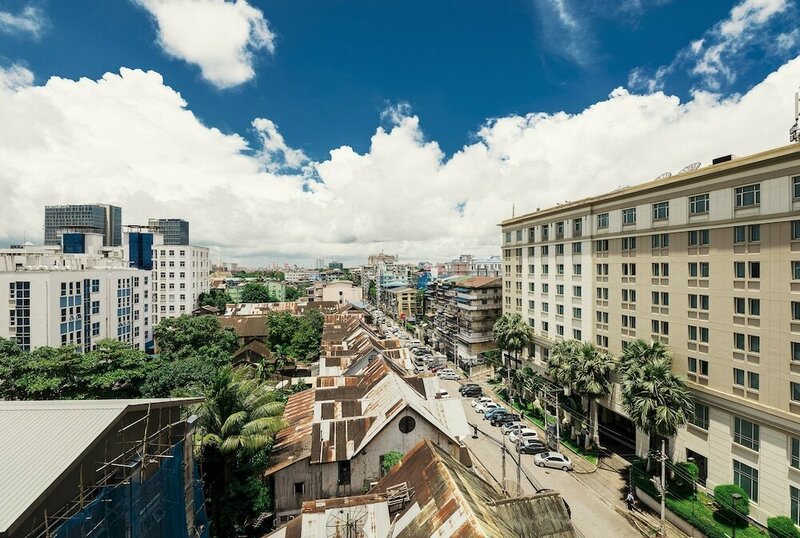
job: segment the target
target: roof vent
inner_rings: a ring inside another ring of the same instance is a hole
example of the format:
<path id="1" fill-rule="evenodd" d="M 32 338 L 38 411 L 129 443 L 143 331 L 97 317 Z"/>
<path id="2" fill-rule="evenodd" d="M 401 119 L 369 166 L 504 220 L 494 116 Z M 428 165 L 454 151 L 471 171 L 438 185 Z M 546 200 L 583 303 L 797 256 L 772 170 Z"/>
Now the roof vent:
<path id="1" fill-rule="evenodd" d="M 715 165 L 726 162 L 731 161 L 733 157 L 734 156 L 730 154 L 728 155 L 727 155 L 715 158 L 712 161 L 712 165 Z"/>

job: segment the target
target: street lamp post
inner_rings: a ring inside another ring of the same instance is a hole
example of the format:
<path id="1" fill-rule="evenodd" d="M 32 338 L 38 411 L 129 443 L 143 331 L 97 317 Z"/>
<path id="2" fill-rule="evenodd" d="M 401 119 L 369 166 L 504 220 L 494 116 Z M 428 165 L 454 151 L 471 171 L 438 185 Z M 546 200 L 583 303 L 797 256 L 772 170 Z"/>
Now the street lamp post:
<path id="1" fill-rule="evenodd" d="M 732 507 L 734 515 L 734 518 L 732 522 L 732 538 L 736 538 L 736 529 L 737 525 L 738 511 L 737 504 L 742 498 L 741 494 L 737 493 L 733 493 L 732 496 L 733 502 Z"/>

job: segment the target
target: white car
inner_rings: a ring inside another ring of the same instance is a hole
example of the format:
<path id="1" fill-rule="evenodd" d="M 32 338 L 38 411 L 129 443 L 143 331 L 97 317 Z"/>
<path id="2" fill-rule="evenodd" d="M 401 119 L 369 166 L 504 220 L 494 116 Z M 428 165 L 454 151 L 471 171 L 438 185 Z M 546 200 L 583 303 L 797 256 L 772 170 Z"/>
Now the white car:
<path id="1" fill-rule="evenodd" d="M 439 375 L 440 379 L 445 380 L 449 380 L 456 381 L 461 379 L 461 376 L 454 372 L 447 372 L 443 375 Z"/>
<path id="2" fill-rule="evenodd" d="M 514 421 L 503 424 L 501 428 L 502 435 L 507 435 L 513 432 L 516 432 L 526 427 L 525 423 L 518 421 Z"/>
<path id="3" fill-rule="evenodd" d="M 479 397 L 474 399 L 471 404 L 472 407 L 475 407 L 480 404 L 485 404 L 493 401 L 492 400 L 491 398 L 486 396 L 481 396 Z"/>
<path id="4" fill-rule="evenodd" d="M 517 443 L 518 439 L 522 439 L 523 443 L 527 439 L 538 439 L 538 433 L 534 430 L 530 428 L 522 428 L 509 434 L 508 440 L 513 443 Z"/>
<path id="5" fill-rule="evenodd" d="M 437 391 L 436 396 L 441 399 L 450 398 L 450 395 L 447 390 L 441 389 Z"/>
<path id="6" fill-rule="evenodd" d="M 551 452 L 543 452 L 534 456 L 534 463 L 540 467 L 547 467 L 561 469 L 565 471 L 573 470 L 572 461 L 566 456 L 557 452 Z"/>
<path id="7" fill-rule="evenodd" d="M 499 405 L 491 401 L 485 403 L 476 405 L 475 407 L 475 411 L 479 413 L 485 413 L 486 410 L 500 407 Z"/>

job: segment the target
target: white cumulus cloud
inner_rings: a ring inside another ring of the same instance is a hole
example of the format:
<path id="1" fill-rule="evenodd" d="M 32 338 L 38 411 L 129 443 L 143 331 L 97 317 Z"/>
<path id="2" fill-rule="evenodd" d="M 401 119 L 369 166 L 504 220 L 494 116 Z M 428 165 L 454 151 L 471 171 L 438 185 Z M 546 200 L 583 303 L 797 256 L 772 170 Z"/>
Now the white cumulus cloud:
<path id="1" fill-rule="evenodd" d="M 244 137 L 203 124 L 177 92 L 165 85 L 159 73 L 125 69 L 97 80 L 52 78 L 43 84 L 22 83 L 0 92 L 0 179 L 4 216 L 0 223 L 0 244 L 27 238 L 40 241 L 44 205 L 98 201 L 122 205 L 124 223 L 144 223 L 148 217 L 173 217 L 191 220 L 193 242 L 221 248 L 223 258 L 254 265 L 271 261 L 309 262 L 318 257 L 361 263 L 370 251 L 398 252 L 404 259 L 442 260 L 462 253 L 499 254 L 499 221 L 510 216 L 513 203 L 517 214 L 645 181 L 695 161 L 708 164 L 713 157 L 730 153 L 743 155 L 785 144 L 791 120 L 793 93 L 800 76 L 800 59 L 793 59 L 741 96 L 726 98 L 700 91 L 689 102 L 661 92 L 636 95 L 621 87 L 578 114 L 537 112 L 492 119 L 479 128 L 476 139 L 450 156 L 424 134 L 422 120 L 405 106 L 393 108 L 384 118 L 390 125 L 377 128 L 365 153 L 346 146 L 332 149 L 325 160 L 314 162 L 288 144 L 272 121 L 260 117 L 252 122 L 260 143 L 252 148 Z"/>
<path id="2" fill-rule="evenodd" d="M 198 66 L 204 79 L 221 89 L 237 86 L 256 77 L 253 65 L 257 54 L 263 50 L 273 53 L 275 36 L 262 12 L 244 0 L 133 0 L 152 14 L 158 28 L 159 43 L 167 54 Z"/>
<path id="3" fill-rule="evenodd" d="M 17 14 L 6 11 L 0 10 L 0 31 L 7 33 L 19 33 L 28 34 L 35 38 L 40 37 L 45 27 L 45 18 L 42 10 L 34 6 L 28 5 Z"/>

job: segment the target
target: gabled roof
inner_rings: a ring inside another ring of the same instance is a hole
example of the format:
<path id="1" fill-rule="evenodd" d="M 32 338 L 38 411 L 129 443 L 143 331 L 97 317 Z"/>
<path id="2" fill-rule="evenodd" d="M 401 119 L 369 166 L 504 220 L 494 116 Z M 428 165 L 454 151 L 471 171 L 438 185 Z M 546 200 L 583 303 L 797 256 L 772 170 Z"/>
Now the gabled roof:
<path id="1" fill-rule="evenodd" d="M 60 401 L 0 401 L 0 430 L 3 440 L 0 444 L 0 534 L 12 531 L 14 526 L 36 505 L 41 501 L 51 487 L 59 482 L 110 430 L 114 424 L 128 412 L 145 410 L 149 408 L 170 407 L 199 403 L 203 398 L 163 398 L 165 399 Z"/>
<path id="2" fill-rule="evenodd" d="M 267 315 L 251 315 L 247 316 L 237 315 L 232 316 L 224 316 L 219 318 L 222 327 L 233 329 L 237 336 L 241 338 L 256 337 L 266 337 L 268 333 L 267 324 Z"/>

